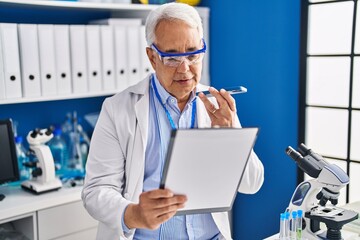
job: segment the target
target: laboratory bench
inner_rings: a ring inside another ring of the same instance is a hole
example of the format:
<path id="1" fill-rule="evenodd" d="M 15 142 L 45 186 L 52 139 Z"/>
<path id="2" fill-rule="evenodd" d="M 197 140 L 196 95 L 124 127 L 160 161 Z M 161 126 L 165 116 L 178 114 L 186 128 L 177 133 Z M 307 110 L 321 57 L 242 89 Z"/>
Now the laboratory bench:
<path id="1" fill-rule="evenodd" d="M 0 203 L 0 226 L 10 225 L 14 230 L 20 232 L 30 240 L 48 240 L 52 239 L 63 240 L 88 240 L 95 239 L 98 222 L 93 219 L 86 211 L 81 200 L 81 194 L 82 186 L 68 187 L 64 187 L 58 190 L 38 195 L 25 191 L 18 185 L 13 186 L 4 186 L 0 187 L 0 193 L 6 196 Z"/>

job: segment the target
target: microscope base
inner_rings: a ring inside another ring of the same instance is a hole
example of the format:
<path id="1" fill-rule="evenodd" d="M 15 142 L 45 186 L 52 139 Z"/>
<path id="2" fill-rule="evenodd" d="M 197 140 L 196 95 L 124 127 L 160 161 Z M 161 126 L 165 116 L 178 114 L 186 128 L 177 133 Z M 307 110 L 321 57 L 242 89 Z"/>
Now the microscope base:
<path id="1" fill-rule="evenodd" d="M 25 190 L 29 191 L 36 194 L 40 194 L 43 193 L 60 189 L 62 186 L 62 184 L 60 180 L 56 178 L 53 181 L 45 183 L 39 183 L 39 182 L 35 180 L 31 180 L 25 181 L 21 183 L 21 187 Z"/>

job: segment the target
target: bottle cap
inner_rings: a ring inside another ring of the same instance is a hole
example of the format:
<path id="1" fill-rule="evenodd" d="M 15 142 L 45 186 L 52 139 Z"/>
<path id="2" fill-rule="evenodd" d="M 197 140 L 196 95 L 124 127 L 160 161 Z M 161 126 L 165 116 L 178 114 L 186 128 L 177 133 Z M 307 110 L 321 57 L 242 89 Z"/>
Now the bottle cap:
<path id="1" fill-rule="evenodd" d="M 53 135 L 56 136 L 58 136 L 62 134 L 62 132 L 61 128 L 57 128 L 59 127 L 55 128 L 54 132 L 53 130 Z"/>
<path id="2" fill-rule="evenodd" d="M 288 212 L 283 213 L 285 214 L 285 218 L 288 219 L 289 219 L 290 215 L 290 213 Z"/>
<path id="3" fill-rule="evenodd" d="M 292 211 L 292 217 L 293 219 L 297 218 L 297 211 Z"/>
<path id="4" fill-rule="evenodd" d="M 16 136 L 15 138 L 15 142 L 16 144 L 24 142 L 23 141 L 23 140 L 22 136 Z"/>
<path id="5" fill-rule="evenodd" d="M 283 220 L 285 219 L 285 214 L 283 213 L 280 214 L 280 219 Z"/>
<path id="6" fill-rule="evenodd" d="M 303 211 L 302 210 L 298 210 L 297 213 L 299 218 L 301 218 L 303 214 Z"/>

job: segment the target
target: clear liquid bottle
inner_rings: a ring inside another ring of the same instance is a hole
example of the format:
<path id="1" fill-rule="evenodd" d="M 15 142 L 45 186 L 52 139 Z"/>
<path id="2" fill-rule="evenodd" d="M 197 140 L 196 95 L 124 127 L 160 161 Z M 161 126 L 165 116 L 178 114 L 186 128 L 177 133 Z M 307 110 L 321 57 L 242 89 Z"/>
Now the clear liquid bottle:
<path id="1" fill-rule="evenodd" d="M 66 114 L 66 118 L 64 122 L 63 122 L 61 126 L 62 134 L 63 137 L 66 143 L 67 147 L 69 150 L 72 143 L 71 144 L 71 139 L 70 135 L 72 131 L 73 132 L 72 115 L 70 112 Z"/>
<path id="2" fill-rule="evenodd" d="M 76 110 L 73 114 L 72 124 L 73 124 L 72 130 L 69 135 L 70 137 L 69 156 L 68 163 L 67 165 L 69 170 L 73 172 L 78 172 L 83 173 L 84 171 L 84 166 L 81 149 L 80 134 L 78 128 L 78 120 Z"/>
<path id="3" fill-rule="evenodd" d="M 290 214 L 287 210 L 284 214 L 285 214 L 285 239 L 288 240 L 290 239 Z"/>
<path id="4" fill-rule="evenodd" d="M 279 238 L 281 240 L 286 240 L 286 231 L 285 233 L 286 229 L 285 231 L 286 227 L 285 220 L 285 213 L 281 213 L 280 216 L 280 223 Z"/>
<path id="5" fill-rule="evenodd" d="M 297 234 L 297 240 L 302 240 L 302 218 L 303 212 L 302 210 L 298 210 L 297 213 L 297 232 L 296 230 Z"/>
<path id="6" fill-rule="evenodd" d="M 296 240 L 297 223 L 297 211 L 293 211 L 292 213 L 291 226 L 291 230 L 290 237 L 291 235 L 291 240 Z"/>
<path id="7" fill-rule="evenodd" d="M 25 148 L 23 144 L 23 138 L 20 136 L 16 136 L 18 137 L 15 137 L 16 148 L 16 152 L 18 161 L 18 165 L 19 171 L 20 181 L 24 181 L 30 179 L 31 173 L 31 172 L 30 168 L 26 167 L 24 164 L 27 162 L 29 162 L 29 158 L 27 154 L 27 150 Z"/>
<path id="8" fill-rule="evenodd" d="M 54 137 L 50 140 L 48 144 L 54 159 L 55 169 L 57 174 L 61 174 L 64 170 L 64 167 L 68 157 L 68 152 L 66 143 L 62 136 L 62 132 L 61 128 L 56 128 L 53 133 Z"/>

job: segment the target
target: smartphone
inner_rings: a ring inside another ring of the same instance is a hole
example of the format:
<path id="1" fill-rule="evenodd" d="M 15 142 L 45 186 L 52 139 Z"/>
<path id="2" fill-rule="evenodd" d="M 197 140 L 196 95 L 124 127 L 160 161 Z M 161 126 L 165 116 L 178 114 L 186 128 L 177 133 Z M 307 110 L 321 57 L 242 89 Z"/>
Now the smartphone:
<path id="1" fill-rule="evenodd" d="M 234 94 L 246 93 L 247 92 L 247 88 L 246 88 L 242 86 L 235 86 L 237 87 L 233 87 L 223 88 L 223 89 L 231 94 L 231 95 Z M 197 96 L 198 94 L 198 93 L 202 92 L 204 93 L 206 97 L 212 97 L 213 95 L 208 91 L 199 91 L 201 92 L 197 92 Z"/>

